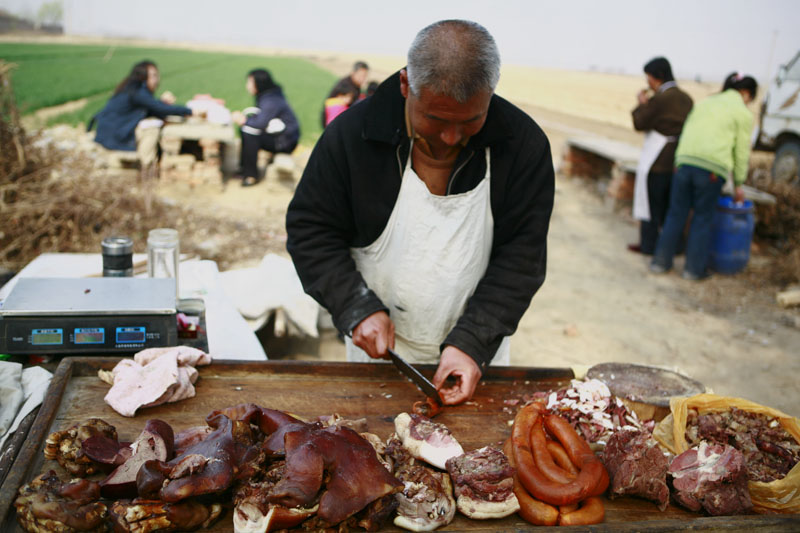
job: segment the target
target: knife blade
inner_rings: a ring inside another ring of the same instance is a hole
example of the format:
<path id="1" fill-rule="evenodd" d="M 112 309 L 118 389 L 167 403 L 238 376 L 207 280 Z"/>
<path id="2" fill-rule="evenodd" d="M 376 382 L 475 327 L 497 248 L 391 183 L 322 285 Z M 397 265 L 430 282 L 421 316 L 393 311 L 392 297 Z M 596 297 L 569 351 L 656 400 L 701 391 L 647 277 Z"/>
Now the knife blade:
<path id="1" fill-rule="evenodd" d="M 444 405 L 438 391 L 434 385 L 422 374 L 410 364 L 401 357 L 394 351 L 394 350 L 386 348 L 394 364 L 398 369 L 402 373 L 412 381 L 427 396 L 433 399 L 440 406 Z"/>

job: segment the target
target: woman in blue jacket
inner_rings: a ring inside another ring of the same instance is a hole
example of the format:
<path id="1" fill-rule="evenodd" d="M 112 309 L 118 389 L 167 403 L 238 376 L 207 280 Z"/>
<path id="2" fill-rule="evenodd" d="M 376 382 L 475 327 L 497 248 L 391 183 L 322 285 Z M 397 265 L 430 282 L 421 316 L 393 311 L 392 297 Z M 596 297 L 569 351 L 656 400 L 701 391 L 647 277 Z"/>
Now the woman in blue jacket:
<path id="1" fill-rule="evenodd" d="M 158 86 L 160 77 L 158 69 L 154 62 L 145 60 L 135 64 L 129 75 L 119 83 L 107 104 L 92 120 L 90 127 L 97 122 L 97 132 L 94 141 L 111 150 L 137 151 L 142 169 L 150 167 L 156 161 L 159 128 L 137 128 L 142 120 L 148 117 L 164 118 L 168 115 L 192 115 L 192 110 L 188 107 L 172 105 L 175 99 L 169 92 L 159 100 L 154 97 L 154 93 Z"/>
<path id="2" fill-rule="evenodd" d="M 273 154 L 280 153 L 290 154 L 297 146 L 300 134 L 299 125 L 297 118 L 283 95 L 281 87 L 274 82 L 269 72 L 263 69 L 254 69 L 247 74 L 246 90 L 255 97 L 257 108 L 250 108 L 254 112 L 247 115 L 240 112 L 233 113 L 233 119 L 241 128 L 241 150 L 240 161 L 243 186 L 255 185 L 258 181 L 257 156 L 260 149 L 267 150 Z"/>

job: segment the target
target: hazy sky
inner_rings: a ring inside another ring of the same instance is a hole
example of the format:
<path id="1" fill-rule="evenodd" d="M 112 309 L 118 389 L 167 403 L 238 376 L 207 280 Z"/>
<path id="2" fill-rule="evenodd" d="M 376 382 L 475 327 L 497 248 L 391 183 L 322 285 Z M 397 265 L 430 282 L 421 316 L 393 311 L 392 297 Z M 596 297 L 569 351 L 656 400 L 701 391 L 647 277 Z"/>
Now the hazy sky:
<path id="1" fill-rule="evenodd" d="M 800 49 L 800 0 L 549 0 L 408 0 L 404 2 L 353 0 L 227 0 L 64 0 L 66 31 L 76 34 L 257 45 L 300 50 L 326 50 L 403 56 L 417 31 L 431 22 L 445 18 L 466 18 L 482 23 L 495 36 L 504 62 L 567 69 L 591 69 L 639 74 L 644 63 L 658 54 L 667 56 L 679 78 L 700 75 L 706 80 L 719 81 L 732 70 L 748 71 L 762 82 Z M 17 13 L 35 14 L 43 0 L 0 0 L 0 8 Z"/>

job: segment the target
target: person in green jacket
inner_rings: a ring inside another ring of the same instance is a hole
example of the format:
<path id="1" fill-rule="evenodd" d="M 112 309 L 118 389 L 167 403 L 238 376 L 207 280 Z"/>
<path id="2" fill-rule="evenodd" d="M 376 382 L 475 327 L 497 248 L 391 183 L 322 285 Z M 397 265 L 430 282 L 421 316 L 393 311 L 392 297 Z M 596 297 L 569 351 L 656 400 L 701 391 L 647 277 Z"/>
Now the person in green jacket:
<path id="1" fill-rule="evenodd" d="M 683 273 L 684 279 L 699 280 L 708 277 L 706 269 L 709 253 L 713 217 L 719 196 L 726 179 L 733 179 L 735 187 L 735 201 L 740 202 L 745 198 L 741 187 L 747 176 L 753 116 L 746 106 L 756 97 L 757 83 L 753 77 L 734 72 L 726 78 L 722 92 L 711 96 L 694 106 L 684 125 L 675 154 L 676 169 L 671 188 L 669 209 L 650 267 L 652 273 L 662 273 L 670 270 L 690 209 L 694 210 L 686 248 L 686 260 Z"/>

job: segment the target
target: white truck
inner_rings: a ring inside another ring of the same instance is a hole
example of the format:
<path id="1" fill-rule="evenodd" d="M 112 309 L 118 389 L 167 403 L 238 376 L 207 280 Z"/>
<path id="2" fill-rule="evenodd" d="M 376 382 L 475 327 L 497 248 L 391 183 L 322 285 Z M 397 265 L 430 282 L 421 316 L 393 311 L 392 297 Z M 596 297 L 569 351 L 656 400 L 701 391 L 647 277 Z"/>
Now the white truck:
<path id="1" fill-rule="evenodd" d="M 758 134 L 754 148 L 775 152 L 772 174 L 773 180 L 778 181 L 800 183 L 798 175 L 800 171 L 800 51 L 788 64 L 781 66 L 778 74 L 769 87 L 762 104 Z"/>

